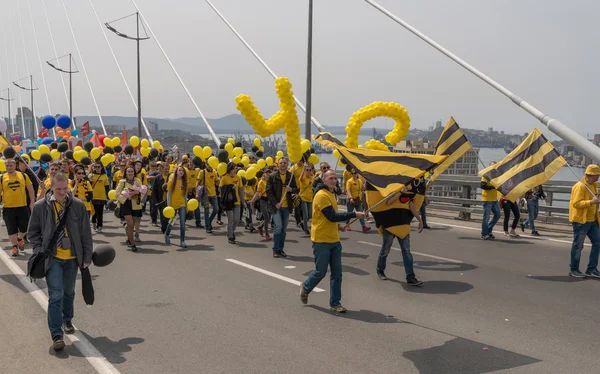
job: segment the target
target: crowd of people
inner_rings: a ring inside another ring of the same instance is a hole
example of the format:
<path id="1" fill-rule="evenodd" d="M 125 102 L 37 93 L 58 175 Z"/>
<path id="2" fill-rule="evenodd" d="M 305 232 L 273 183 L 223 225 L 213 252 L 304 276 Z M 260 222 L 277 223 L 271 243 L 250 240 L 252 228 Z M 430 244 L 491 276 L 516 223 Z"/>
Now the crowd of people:
<path id="1" fill-rule="evenodd" d="M 124 227 L 127 247 L 135 253 L 143 239 L 140 234 L 148 204 L 150 220 L 145 222 L 163 233 L 165 244 L 170 244 L 172 231 L 177 221 L 179 225 L 179 245 L 185 249 L 186 221 L 192 221 L 209 235 L 215 231 L 213 224 L 225 226 L 221 217 L 226 216 L 227 241 L 235 245 L 238 225 L 244 224 L 246 230 L 272 242 L 272 256 L 285 259 L 286 236 L 290 217 L 294 217 L 296 224 L 312 242 L 316 269 L 301 286 L 300 299 L 306 304 L 310 293 L 325 276 L 329 266 L 331 273 L 330 309 L 335 312 L 346 312 L 341 303 L 341 252 L 340 231 L 350 231 L 351 220 L 359 219 L 362 232 L 369 232 L 366 193 L 367 183 L 357 170 L 347 167 L 340 185 L 336 172 L 325 162 L 320 163 L 318 169 L 304 159 L 290 166 L 286 158 L 280 156 L 272 166 L 265 166 L 250 180 L 246 179 L 244 171 L 257 162 L 256 155 L 249 154 L 250 165 L 229 163 L 223 176 L 206 163 L 198 163 L 190 155 L 166 154 L 154 161 L 143 158 L 121 158 L 108 167 L 99 162 L 84 165 L 65 158 L 35 173 L 27 166 L 27 159 L 19 156 L 5 161 L 6 171 L 0 177 L 0 193 L 3 205 L 3 219 L 12 248 L 12 256 L 19 256 L 27 241 L 32 243 L 34 251 L 49 246 L 54 259 L 46 276 L 49 292 L 48 322 L 55 350 L 64 348 L 63 333 L 72 333 L 74 287 L 77 269 L 89 266 L 92 249 L 91 232 L 102 233 L 105 211 L 114 211 Z M 574 239 L 571 254 L 570 275 L 576 277 L 600 277 L 597 267 L 600 242 L 598 211 L 597 181 L 600 175 L 600 167 L 590 164 L 583 179 L 573 187 L 570 218 L 573 223 Z M 510 201 L 500 195 L 484 178 L 481 184 L 483 204 L 482 240 L 494 240 L 493 229 L 500 217 L 500 207 L 505 211 L 504 229 L 505 235 L 517 237 L 516 228 L 530 228 L 533 235 L 540 235 L 534 224 L 539 208 L 539 200 L 545 198 L 543 186 L 537 186 L 524 195 L 529 217 L 520 223 L 519 203 Z M 387 280 L 385 273 L 386 263 L 394 238 L 399 241 L 408 285 L 419 286 L 423 284 L 414 273 L 409 234 L 402 238 L 385 229 L 382 233 L 382 245 L 376 267 L 378 279 Z M 426 189 L 431 184 L 422 178 L 416 182 L 420 187 L 409 193 L 410 187 L 384 201 L 389 206 L 409 199 L 410 219 L 419 222 L 418 232 L 428 227 L 426 220 Z M 592 240 L 592 252 L 586 273 L 579 272 L 579 262 L 585 236 Z M 337 205 L 343 194 L 346 198 L 346 212 L 340 212 Z M 420 193 L 424 203 L 413 204 L 413 198 Z M 190 210 L 190 202 L 195 199 L 199 203 Z M 509 229 L 511 211 L 514 217 Z"/>

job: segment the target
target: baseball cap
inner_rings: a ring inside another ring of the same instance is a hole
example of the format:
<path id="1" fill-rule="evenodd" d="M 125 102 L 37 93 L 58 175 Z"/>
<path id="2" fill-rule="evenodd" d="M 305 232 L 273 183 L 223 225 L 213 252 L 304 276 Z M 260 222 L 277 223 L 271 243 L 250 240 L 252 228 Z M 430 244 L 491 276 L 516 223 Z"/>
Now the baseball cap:
<path id="1" fill-rule="evenodd" d="M 590 164 L 586 169 L 586 170 L 585 174 L 588 175 L 597 176 L 595 175 L 600 175 L 600 166 L 594 164 Z"/>

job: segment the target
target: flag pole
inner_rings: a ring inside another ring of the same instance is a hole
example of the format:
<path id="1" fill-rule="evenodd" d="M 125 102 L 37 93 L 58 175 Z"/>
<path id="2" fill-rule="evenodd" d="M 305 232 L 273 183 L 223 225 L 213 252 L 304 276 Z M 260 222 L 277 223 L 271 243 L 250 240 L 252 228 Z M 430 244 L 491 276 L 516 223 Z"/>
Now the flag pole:
<path id="1" fill-rule="evenodd" d="M 396 196 L 404 191 L 404 188 L 400 190 L 392 193 L 387 196 L 373 206 L 369 207 L 368 209 L 364 211 L 365 215 L 385 202 L 386 202 L 391 198 Z M 348 223 L 345 227 L 349 226 L 358 220 L 360 219 L 358 218 L 354 218 L 353 220 Z"/>
<path id="2" fill-rule="evenodd" d="M 581 177 L 579 177 L 572 167 L 567 163 L 566 164 L 567 166 L 577 178 L 578 180 L 579 181 Z M 584 185 L 587 189 L 592 195 L 592 196 L 596 196 L 596 195 L 587 184 L 584 183 Z"/>
<path id="3" fill-rule="evenodd" d="M 482 80 L 487 83 L 507 97 L 515 104 L 533 116 L 548 128 L 552 132 L 561 138 L 574 146 L 580 151 L 591 159 L 600 162 L 600 147 L 598 147 L 559 121 L 545 114 L 483 73 L 454 54 L 398 17 L 373 0 L 364 0 L 369 4 L 412 33 Z"/>

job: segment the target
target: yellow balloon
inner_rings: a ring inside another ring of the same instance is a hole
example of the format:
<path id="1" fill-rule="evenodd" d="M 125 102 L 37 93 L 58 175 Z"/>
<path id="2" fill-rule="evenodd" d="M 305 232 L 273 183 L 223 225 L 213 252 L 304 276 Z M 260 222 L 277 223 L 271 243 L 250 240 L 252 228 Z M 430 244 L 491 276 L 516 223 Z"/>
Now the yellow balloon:
<path id="1" fill-rule="evenodd" d="M 261 145 L 261 139 L 259 138 L 255 138 L 253 142 L 253 143 L 256 147 L 260 147 Z"/>
<path id="2" fill-rule="evenodd" d="M 210 146 L 206 146 L 202 149 L 202 153 L 203 159 L 207 159 L 211 156 L 212 152 L 212 148 Z"/>
<path id="3" fill-rule="evenodd" d="M 218 174 L 221 176 L 225 175 L 227 171 L 227 164 L 225 163 L 219 163 L 216 169 L 217 169 Z"/>
<path id="4" fill-rule="evenodd" d="M 0 172 L 5 172 L 6 170 L 5 161 L 4 159 L 0 159 Z"/>
<path id="5" fill-rule="evenodd" d="M 308 163 L 309 162 L 314 165 L 318 164 L 319 162 L 319 157 L 315 154 L 311 154 L 308 159 Z"/>
<path id="6" fill-rule="evenodd" d="M 237 173 L 237 174 L 240 178 L 245 177 L 246 177 L 246 171 L 242 170 L 239 170 Z"/>
<path id="7" fill-rule="evenodd" d="M 258 168 L 253 166 L 254 167 L 250 167 L 246 172 L 246 175 L 245 175 L 248 180 L 249 180 L 255 177 L 257 172 L 258 172 Z"/>
<path id="8" fill-rule="evenodd" d="M 276 154 L 277 158 L 280 158 L 284 156 L 284 155 L 283 151 L 278 151 Z"/>
<path id="9" fill-rule="evenodd" d="M 110 190 L 108 193 L 108 198 L 111 200 L 116 200 L 116 190 Z"/>
<path id="10" fill-rule="evenodd" d="M 272 166 L 274 162 L 272 157 L 267 157 L 265 160 L 266 165 L 268 166 Z"/>
<path id="11" fill-rule="evenodd" d="M 410 127 L 410 118 L 405 108 L 399 104 L 391 102 L 373 102 L 354 113 L 351 117 L 346 128 L 347 133 L 345 145 L 351 148 L 356 148 L 358 145 L 358 137 L 363 123 L 377 117 L 386 117 L 395 120 L 395 126 L 385 137 L 386 142 L 393 145 L 406 137 Z"/>
<path id="12" fill-rule="evenodd" d="M 81 146 L 75 146 L 73 150 L 74 153 L 79 151 L 83 149 L 82 148 Z M 42 151 L 44 152 L 40 151 L 43 153 L 49 153 L 46 151 Z M 41 145 L 40 148 L 42 147 Z"/>
<path id="13" fill-rule="evenodd" d="M 163 209 L 163 215 L 164 217 L 169 219 L 174 217 L 175 215 L 175 211 L 173 207 L 169 206 L 168 206 Z"/>
<path id="14" fill-rule="evenodd" d="M 302 153 L 304 153 L 310 150 L 311 145 L 310 140 L 306 139 L 303 139 L 301 142 L 301 149 Z"/>
<path id="15" fill-rule="evenodd" d="M 93 148 L 90 152 L 90 157 L 94 160 L 98 159 L 101 156 L 101 152 L 99 148 Z"/>
<path id="16" fill-rule="evenodd" d="M 39 160 L 40 156 L 41 156 L 41 152 L 38 150 L 33 150 L 31 153 L 32 158 L 35 160 Z"/>
<path id="17" fill-rule="evenodd" d="M 112 162 L 112 158 L 111 157 L 109 157 L 113 155 L 107 154 L 103 156 L 102 157 L 100 161 L 101 161 L 102 165 L 106 167 L 107 166 Z"/>
<path id="18" fill-rule="evenodd" d="M 74 160 L 77 162 L 82 161 L 80 160 L 84 157 L 81 152 L 82 151 L 76 151 L 78 152 L 74 152 L 73 155 Z"/>
<path id="19" fill-rule="evenodd" d="M 113 148 L 121 144 L 121 141 L 119 137 L 114 137 L 112 140 L 111 144 Z"/>
<path id="20" fill-rule="evenodd" d="M 187 209 L 190 211 L 194 211 L 199 208 L 199 204 L 198 200 L 194 199 L 190 199 L 187 204 Z"/>
<path id="21" fill-rule="evenodd" d="M 225 151 L 226 149 L 228 153 L 232 153 L 234 148 L 234 145 L 231 143 L 227 143 L 224 147 Z"/>
<path id="22" fill-rule="evenodd" d="M 241 163 L 245 166 L 243 167 L 247 167 L 249 165 L 250 161 L 248 156 L 245 156 L 241 158 Z"/>
<path id="23" fill-rule="evenodd" d="M 232 162 L 236 164 L 237 164 L 241 163 L 241 159 L 239 157 L 235 156 L 234 158 L 233 156 Z"/>
<path id="24" fill-rule="evenodd" d="M 202 158 L 203 156 L 203 149 L 199 145 L 195 145 L 192 150 L 194 155 L 197 157 Z"/>
<path id="25" fill-rule="evenodd" d="M 219 163 L 218 158 L 214 156 L 210 156 L 212 157 L 209 157 L 208 161 L 207 161 L 210 167 L 214 169 L 216 169 Z"/>
<path id="26" fill-rule="evenodd" d="M 340 152 L 336 149 L 333 151 L 333 155 L 334 155 L 336 159 L 339 159 L 341 155 L 340 156 Z"/>
<path id="27" fill-rule="evenodd" d="M 142 139 L 140 145 L 141 143 L 141 146 L 145 148 L 149 148 L 150 146 L 150 141 L 149 143 L 148 139 Z"/>
<path id="28" fill-rule="evenodd" d="M 153 148 L 160 149 L 161 147 L 161 143 L 157 140 L 156 139 L 153 143 Z"/>
<path id="29" fill-rule="evenodd" d="M 52 149 L 50 153 L 51 156 L 53 160 L 56 160 L 60 158 L 60 152 L 56 149 Z"/>
<path id="30" fill-rule="evenodd" d="M 232 138 L 228 138 L 228 144 L 232 144 L 233 145 L 235 144 L 235 140 Z"/>
<path id="31" fill-rule="evenodd" d="M 264 159 L 259 159 L 257 162 L 257 166 L 261 169 L 263 169 L 264 168 L 266 163 Z"/>
<path id="32" fill-rule="evenodd" d="M 39 150 L 40 154 L 48 153 L 50 152 L 50 148 L 47 145 L 43 144 L 38 147 L 38 152 Z M 81 147 L 78 148 L 81 149 Z"/>
<path id="33" fill-rule="evenodd" d="M 142 147 L 140 150 L 140 154 L 145 157 L 147 157 L 148 156 L 150 152 L 150 148 Z"/>
<path id="34" fill-rule="evenodd" d="M 234 156 L 241 157 L 243 153 L 243 149 L 240 147 L 235 147 L 232 152 Z"/>
<path id="35" fill-rule="evenodd" d="M 262 145 L 258 147 L 261 152 L 264 152 L 264 145 L 263 147 Z"/>
<path id="36" fill-rule="evenodd" d="M 139 137 L 135 136 L 131 136 L 133 137 L 130 137 L 130 142 L 129 140 L 130 146 L 131 144 L 134 148 L 136 147 L 140 144 L 140 140 Z"/>

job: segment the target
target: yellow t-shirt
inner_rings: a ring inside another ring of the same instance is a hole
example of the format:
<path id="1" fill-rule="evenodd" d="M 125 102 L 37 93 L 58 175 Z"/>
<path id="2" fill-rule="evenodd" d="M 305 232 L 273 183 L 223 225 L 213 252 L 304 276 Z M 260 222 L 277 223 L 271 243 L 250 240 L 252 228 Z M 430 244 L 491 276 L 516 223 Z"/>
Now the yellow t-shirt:
<path id="1" fill-rule="evenodd" d="M 46 188 L 46 190 L 50 190 L 51 188 L 51 177 L 48 177 L 44 182 L 44 184 Z"/>
<path id="2" fill-rule="evenodd" d="M 147 174 L 145 170 L 143 169 L 141 169 L 139 173 L 134 177 L 138 178 L 141 181 L 142 185 L 147 185 Z"/>
<path id="3" fill-rule="evenodd" d="M 108 177 L 104 174 L 92 174 L 91 178 L 91 182 L 93 195 L 93 200 L 107 200 L 106 189 L 105 187 L 109 185 L 108 181 Z"/>
<path id="4" fill-rule="evenodd" d="M 315 177 L 307 177 L 303 175 L 301 178 L 300 183 L 300 197 L 302 201 L 307 202 L 312 202 L 313 196 L 313 192 L 312 185 L 314 181 Z"/>
<path id="5" fill-rule="evenodd" d="M 321 189 L 315 194 L 313 202 L 312 222 L 311 231 L 311 241 L 319 243 L 335 243 L 340 241 L 337 222 L 331 222 L 323 215 L 322 210 L 330 205 L 337 213 L 337 202 L 334 194 L 325 188 Z"/>
<path id="6" fill-rule="evenodd" d="M 266 191 L 266 181 L 262 179 L 258 182 L 257 188 L 257 192 L 259 192 L 261 197 L 267 198 Z"/>
<path id="7" fill-rule="evenodd" d="M 498 200 L 499 196 L 498 197 L 499 193 L 496 189 L 487 190 L 483 190 L 482 188 L 482 201 L 485 202 L 494 202 Z M 482 178 L 481 181 L 489 184 L 485 178 Z"/>
<path id="8" fill-rule="evenodd" d="M 362 182 L 361 180 L 357 178 L 357 179 L 352 178 L 347 181 L 346 186 L 346 191 L 350 189 L 351 197 L 351 198 L 356 199 L 361 198 L 362 194 Z"/>
<path id="9" fill-rule="evenodd" d="M 113 177 L 113 181 L 117 183 L 121 181 L 120 180 L 124 179 L 124 171 L 122 170 L 120 170 L 115 173 L 114 173 Z"/>
<path id="10" fill-rule="evenodd" d="M 182 186 L 182 180 L 178 179 L 170 178 L 168 184 L 167 190 L 170 194 L 170 206 L 174 208 L 174 209 L 178 209 L 185 206 L 185 198 L 187 195 L 187 189 Z M 175 183 L 175 189 L 171 190 L 173 183 Z"/>
<path id="11" fill-rule="evenodd" d="M 171 173 L 177 168 L 177 164 L 175 162 L 171 164 L 170 164 L 169 168 L 169 172 Z"/>
<path id="12" fill-rule="evenodd" d="M 256 192 L 257 186 L 256 182 L 253 186 L 246 184 L 245 189 L 245 200 L 248 201 L 252 200 Z"/>
<path id="13" fill-rule="evenodd" d="M 57 258 L 63 260 L 69 260 L 77 258 L 71 254 L 71 250 L 69 249 L 63 249 L 61 245 L 62 243 L 58 242 L 57 245 L 57 252 L 55 256 L 55 258 Z M 55 220 L 58 221 L 58 214 L 61 208 L 60 204 L 56 201 L 53 201 L 53 208 L 55 215 Z M 67 230 L 65 225 L 65 238 L 69 238 Z"/>
<path id="14" fill-rule="evenodd" d="M 198 175 L 197 177 L 201 184 L 206 186 L 206 189 L 209 197 L 213 197 L 217 196 L 216 194 L 216 190 L 217 172 L 214 170 L 210 172 L 206 170 L 198 171 Z M 206 182 L 205 180 L 206 177 Z"/>
<path id="15" fill-rule="evenodd" d="M 195 169 L 191 169 L 185 168 L 187 175 L 187 186 L 188 190 L 194 190 L 196 186 L 199 171 Z"/>
<path id="16" fill-rule="evenodd" d="M 1 176 L 0 191 L 2 194 L 2 199 L 4 208 L 13 208 L 24 207 L 28 205 L 26 190 L 27 186 L 32 185 L 31 181 L 26 174 L 20 172 L 16 172 L 12 175 L 6 173 Z"/>
<path id="17" fill-rule="evenodd" d="M 304 166 L 300 167 L 298 164 L 294 164 L 289 170 L 293 175 L 298 186 L 300 183 L 300 178 L 302 174 Z"/>
<path id="18" fill-rule="evenodd" d="M 281 197 L 282 195 L 283 202 L 281 203 L 281 207 L 283 208 L 287 208 L 288 206 L 288 201 L 286 193 L 286 186 L 287 188 L 286 181 L 286 174 L 279 174 L 280 178 L 281 178 L 283 187 L 282 193 Z"/>
<path id="19" fill-rule="evenodd" d="M 91 212 L 92 210 L 92 204 L 91 202 L 87 202 L 87 192 L 91 192 L 92 191 L 92 187 L 89 181 L 79 181 L 77 191 L 74 190 L 74 182 L 71 182 L 70 189 L 75 197 L 76 197 L 82 201 L 86 207 L 87 212 Z"/>
<path id="20" fill-rule="evenodd" d="M 343 181 L 344 185 L 346 185 L 348 181 L 352 179 L 352 173 L 350 171 L 346 170 L 344 170 L 343 173 Z"/>
<path id="21" fill-rule="evenodd" d="M 221 187 L 230 184 L 235 185 L 234 188 L 236 196 L 236 200 L 235 205 L 240 205 L 240 202 L 239 189 L 241 186 L 241 182 L 240 177 L 236 175 L 234 177 L 230 177 L 227 173 L 221 177 L 220 184 Z"/>

